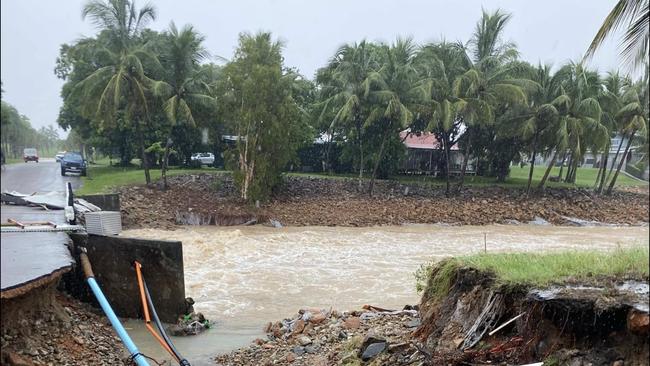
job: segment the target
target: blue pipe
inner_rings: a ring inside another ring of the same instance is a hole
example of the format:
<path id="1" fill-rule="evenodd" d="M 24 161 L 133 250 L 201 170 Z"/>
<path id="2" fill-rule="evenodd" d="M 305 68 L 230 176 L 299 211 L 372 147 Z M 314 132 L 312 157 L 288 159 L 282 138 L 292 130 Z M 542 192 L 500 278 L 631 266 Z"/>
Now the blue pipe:
<path id="1" fill-rule="evenodd" d="M 147 361 L 139 351 L 137 347 L 132 340 L 115 314 L 109 303 L 105 297 L 99 286 L 93 277 L 88 277 L 87 281 L 93 292 L 104 312 L 107 316 L 116 332 L 132 356 L 135 355 L 134 360 L 138 366 L 150 366 Z"/>

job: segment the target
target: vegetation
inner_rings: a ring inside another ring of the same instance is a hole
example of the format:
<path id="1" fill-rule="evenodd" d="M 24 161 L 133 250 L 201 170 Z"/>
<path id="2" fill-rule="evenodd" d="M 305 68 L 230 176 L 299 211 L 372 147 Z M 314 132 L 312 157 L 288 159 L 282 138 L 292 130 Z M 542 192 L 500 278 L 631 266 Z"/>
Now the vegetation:
<path id="1" fill-rule="evenodd" d="M 570 63 L 554 68 L 549 65 L 532 65 L 520 59 L 516 46 L 502 37 L 512 15 L 499 10 L 482 14 L 468 43 L 437 42 L 420 45 L 402 37 L 389 44 L 361 41 L 341 46 L 311 81 L 284 64 L 281 45 L 270 33 L 240 34 L 239 46 L 231 60 L 218 65 L 203 45 L 204 37 L 190 25 L 158 32 L 145 27 L 156 16 L 155 8 L 147 5 L 138 11 L 131 0 L 89 0 L 82 13 L 97 26 L 99 32 L 93 37 L 62 46 L 54 73 L 66 82 L 61 90 L 64 101 L 57 123 L 71 134 L 83 152 L 89 145 L 106 155 L 117 158 L 125 168 L 138 155 L 148 184 L 152 181 L 149 168 L 160 166 L 164 184 L 168 165 L 190 165 L 193 152 L 212 151 L 216 157 L 215 166 L 226 165 L 233 170 L 243 200 L 266 200 L 281 180 L 281 172 L 295 170 L 304 164 L 319 172 L 356 174 L 360 191 L 372 194 L 375 179 L 396 176 L 406 156 L 403 136 L 432 133 L 438 141 L 434 168 L 445 178 L 447 194 L 453 195 L 465 185 L 485 181 L 508 182 L 513 162 L 534 161 L 540 156 L 551 158 L 536 188 L 546 188 L 559 161 L 562 166 L 557 177 L 566 185 L 585 185 L 581 167 L 587 155 L 598 156 L 599 172 L 588 185 L 603 193 L 611 193 L 631 150 L 647 154 L 648 74 L 636 82 L 613 71 L 604 77 L 580 63 Z M 608 164 L 612 137 L 622 135 L 629 144 L 617 147 L 620 151 L 613 164 Z M 540 176 L 531 163 L 527 172 L 526 191 L 534 190 L 533 180 Z M 465 178 L 470 160 L 479 177 Z M 454 190 L 451 171 L 460 169 L 460 176 Z"/>
<path id="2" fill-rule="evenodd" d="M 494 274 L 497 283 L 513 285 L 544 286 L 569 278 L 576 280 L 604 277 L 615 277 L 648 278 L 650 270 L 648 260 L 650 253 L 647 246 L 636 246 L 628 248 L 621 248 L 608 252 L 586 251 L 569 251 L 550 253 L 506 253 L 484 254 L 456 257 L 422 266 L 415 274 L 418 293 L 425 290 L 429 291 L 428 295 L 434 297 L 444 296 L 450 287 L 456 269 L 462 267 L 468 267 Z"/>

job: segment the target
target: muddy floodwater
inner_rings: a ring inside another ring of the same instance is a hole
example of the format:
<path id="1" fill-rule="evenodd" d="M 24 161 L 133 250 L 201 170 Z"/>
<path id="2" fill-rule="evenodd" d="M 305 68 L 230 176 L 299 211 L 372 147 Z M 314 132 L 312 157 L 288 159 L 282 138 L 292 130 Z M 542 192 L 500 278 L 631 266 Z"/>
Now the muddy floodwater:
<path id="1" fill-rule="evenodd" d="M 612 250 L 616 248 L 648 243 L 648 227 L 567 227 L 522 225 L 459 226 L 410 225 L 400 226 L 356 228 L 340 227 L 293 227 L 287 228 L 194 226 L 171 231 L 151 229 L 130 230 L 123 232 L 122 236 L 183 241 L 186 295 L 195 298 L 195 309 L 216 322 L 216 326 L 205 334 L 189 338 L 173 337 L 176 347 L 194 364 L 209 364 L 209 356 L 242 347 L 261 335 L 264 323 L 292 316 L 300 307 L 310 306 L 348 310 L 368 304 L 389 308 L 418 303 L 419 297 L 415 290 L 414 271 L 422 264 L 449 256 L 479 253 L 487 248 L 487 252 L 522 251 L 535 252 L 574 249 Z M 143 353 L 167 359 L 139 321 L 132 320 L 125 324 Z"/>

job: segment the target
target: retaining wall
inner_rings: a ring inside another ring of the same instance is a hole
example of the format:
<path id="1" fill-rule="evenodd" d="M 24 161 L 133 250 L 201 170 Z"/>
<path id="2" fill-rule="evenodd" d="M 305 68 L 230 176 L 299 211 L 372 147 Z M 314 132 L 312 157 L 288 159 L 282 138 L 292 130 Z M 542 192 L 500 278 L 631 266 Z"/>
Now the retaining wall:
<path id="1" fill-rule="evenodd" d="M 142 271 L 158 314 L 162 322 L 174 323 L 185 307 L 184 277 L 182 243 L 178 241 L 146 240 L 113 236 L 104 236 L 71 234 L 75 246 L 85 246 L 97 281 L 118 316 L 132 318 L 143 318 L 142 306 L 136 274 L 133 264 L 136 260 L 142 264 Z M 64 278 L 66 290 L 83 300 L 95 302 L 84 279 L 80 267 L 72 274 Z M 75 249 L 75 256 L 78 262 L 78 253 Z"/>
<path id="2" fill-rule="evenodd" d="M 81 195 L 76 197 L 81 198 L 99 207 L 104 211 L 120 211 L 120 201 L 119 194 L 99 194 L 95 195 Z"/>

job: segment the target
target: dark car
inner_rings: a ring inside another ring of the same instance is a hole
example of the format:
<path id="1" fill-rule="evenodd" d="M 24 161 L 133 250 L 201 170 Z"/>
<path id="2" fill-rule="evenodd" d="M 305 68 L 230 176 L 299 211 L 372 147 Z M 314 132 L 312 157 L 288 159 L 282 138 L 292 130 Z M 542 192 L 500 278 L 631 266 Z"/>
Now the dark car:
<path id="1" fill-rule="evenodd" d="M 39 159 L 37 151 L 35 148 L 25 148 L 24 151 L 23 158 L 26 164 L 29 161 L 34 161 L 38 164 Z"/>
<path id="2" fill-rule="evenodd" d="M 79 173 L 83 176 L 86 176 L 86 170 L 87 168 L 86 163 L 81 154 L 77 152 L 66 152 L 64 156 L 60 160 L 61 171 L 61 175 L 65 176 L 67 172 Z"/>

